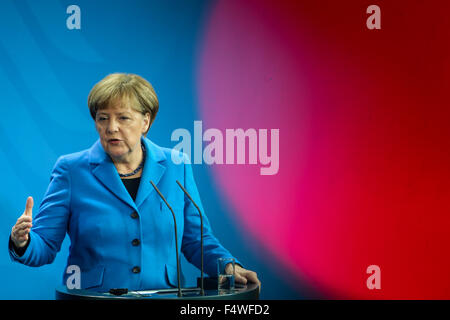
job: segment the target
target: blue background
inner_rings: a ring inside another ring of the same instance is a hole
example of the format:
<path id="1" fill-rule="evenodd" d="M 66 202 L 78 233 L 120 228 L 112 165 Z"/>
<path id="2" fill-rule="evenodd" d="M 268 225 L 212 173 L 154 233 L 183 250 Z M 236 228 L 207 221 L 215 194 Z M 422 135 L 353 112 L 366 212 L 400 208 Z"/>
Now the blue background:
<path id="1" fill-rule="evenodd" d="M 30 194 L 35 200 L 35 212 L 46 190 L 52 168 L 58 156 L 89 148 L 98 137 L 87 107 L 87 96 L 93 85 L 109 73 L 122 72 L 139 74 L 151 82 L 159 97 L 160 111 L 147 137 L 162 146 L 172 147 L 177 143 L 170 141 L 171 132 L 177 128 L 185 128 L 192 132 L 194 120 L 202 120 L 197 111 L 195 91 L 195 64 L 206 18 L 215 1 L 16 1 L 2 0 L 0 7 L 0 76 L 1 104 L 0 127 L 0 164 L 3 175 L 3 182 L 0 187 L 1 225 L 0 236 L 5 249 L 0 250 L 0 299 L 54 299 L 54 287 L 60 285 L 70 243 L 67 237 L 53 264 L 37 268 L 32 268 L 11 262 L 7 252 L 7 243 L 11 228 L 24 209 L 26 199 Z M 194 173 L 204 206 L 216 236 L 246 267 L 257 272 L 263 284 L 260 298 L 277 299 L 294 299 L 315 296 L 310 289 L 290 285 L 291 275 L 284 269 L 231 219 L 233 213 L 212 180 L 209 167 L 205 165 L 194 165 Z M 81 9 L 81 30 L 68 30 L 66 26 L 66 7 L 76 3 Z M 193 284 L 200 272 L 183 259 L 183 270 L 188 286 Z"/>

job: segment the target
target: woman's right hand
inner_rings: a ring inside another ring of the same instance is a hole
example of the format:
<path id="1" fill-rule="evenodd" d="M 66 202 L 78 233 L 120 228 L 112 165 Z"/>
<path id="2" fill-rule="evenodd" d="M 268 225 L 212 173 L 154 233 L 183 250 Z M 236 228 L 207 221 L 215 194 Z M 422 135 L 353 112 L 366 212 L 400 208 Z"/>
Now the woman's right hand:
<path id="1" fill-rule="evenodd" d="M 34 201 L 31 196 L 27 198 L 25 211 L 18 219 L 15 225 L 13 226 L 11 234 L 11 239 L 16 247 L 20 248 L 24 247 L 27 243 L 29 238 L 29 233 L 32 226 L 32 210 Z"/>

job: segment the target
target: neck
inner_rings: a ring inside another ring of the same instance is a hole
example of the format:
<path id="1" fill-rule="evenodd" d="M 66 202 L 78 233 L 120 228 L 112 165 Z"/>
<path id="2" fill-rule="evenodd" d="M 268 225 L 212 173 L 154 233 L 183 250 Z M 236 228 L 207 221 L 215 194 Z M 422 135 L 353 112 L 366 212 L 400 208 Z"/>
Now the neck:
<path id="1" fill-rule="evenodd" d="M 143 153 L 142 149 L 139 144 L 132 153 L 125 155 L 121 158 L 113 159 L 112 160 L 117 170 L 120 174 L 125 174 L 129 173 L 133 171 L 140 165 L 143 160 L 144 153 Z M 140 176 L 142 170 L 135 175 L 136 176 Z"/>

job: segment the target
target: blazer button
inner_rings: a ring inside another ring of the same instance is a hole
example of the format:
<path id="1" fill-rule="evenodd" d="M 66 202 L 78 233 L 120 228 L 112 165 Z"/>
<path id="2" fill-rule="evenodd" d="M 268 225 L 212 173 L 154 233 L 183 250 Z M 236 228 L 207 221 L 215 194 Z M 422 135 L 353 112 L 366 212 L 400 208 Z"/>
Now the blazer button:
<path id="1" fill-rule="evenodd" d="M 139 273 L 140 273 L 141 270 L 139 266 L 136 266 L 132 268 L 132 272 L 136 274 Z"/>
<path id="2" fill-rule="evenodd" d="M 139 239 L 136 239 L 132 240 L 132 245 L 134 246 L 138 246 L 140 244 L 140 240 Z"/>
<path id="3" fill-rule="evenodd" d="M 133 212 L 133 214 L 132 212 L 130 216 L 132 217 L 130 218 L 137 219 L 139 216 L 137 212 Z"/>

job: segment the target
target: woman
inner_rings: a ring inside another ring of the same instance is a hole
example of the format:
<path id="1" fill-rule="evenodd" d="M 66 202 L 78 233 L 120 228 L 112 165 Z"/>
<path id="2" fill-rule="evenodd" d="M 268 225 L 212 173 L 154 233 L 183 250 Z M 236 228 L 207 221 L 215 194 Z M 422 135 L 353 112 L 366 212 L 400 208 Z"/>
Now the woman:
<path id="1" fill-rule="evenodd" d="M 159 104 L 153 87 L 140 76 L 129 74 L 111 74 L 95 85 L 89 94 L 88 105 L 100 139 L 88 150 L 60 157 L 54 166 L 50 184 L 34 221 L 32 217 L 33 199 L 29 197 L 23 214 L 12 228 L 9 250 L 12 260 L 31 266 L 39 266 L 53 262 L 67 231 L 71 241 L 67 266 L 76 265 L 81 269 L 81 288 L 107 291 L 112 288 L 142 289 L 176 287 L 177 281 L 173 217 L 152 186 L 150 180 L 155 184 L 171 205 L 177 220 L 178 246 L 189 262 L 200 267 L 200 220 L 198 212 L 174 181 L 179 180 L 197 203 L 201 206 L 199 194 L 194 180 L 191 166 L 185 163 L 175 165 L 171 160 L 171 150 L 157 146 L 145 137 L 158 112 Z M 205 272 L 215 276 L 217 259 L 233 257 L 213 235 L 206 216 L 204 216 L 204 242 Z M 236 264 L 235 275 L 236 283 L 259 282 L 255 273 Z M 63 281 L 65 285 L 68 275 L 64 272 Z"/>

